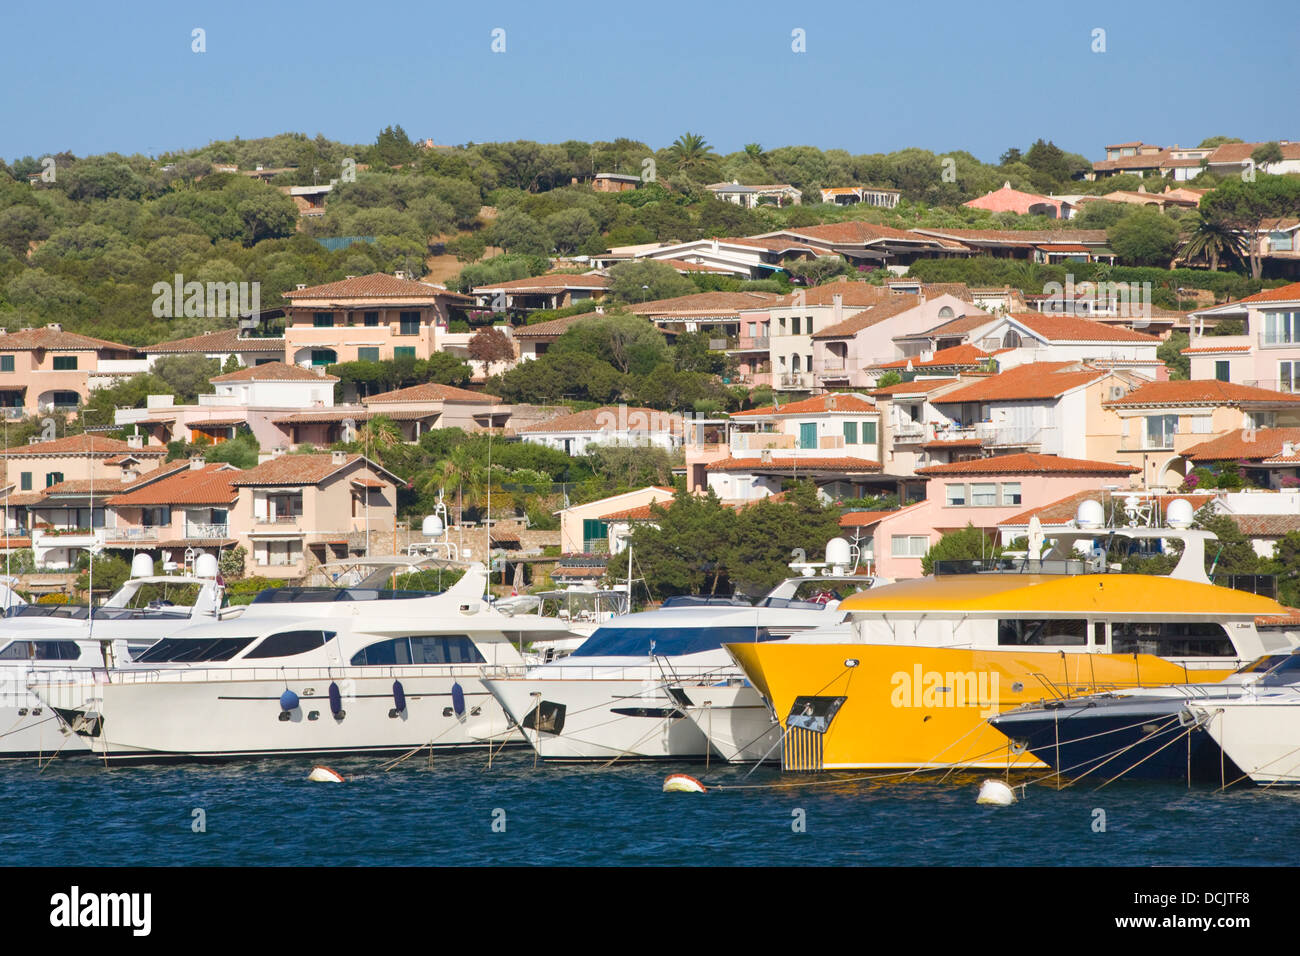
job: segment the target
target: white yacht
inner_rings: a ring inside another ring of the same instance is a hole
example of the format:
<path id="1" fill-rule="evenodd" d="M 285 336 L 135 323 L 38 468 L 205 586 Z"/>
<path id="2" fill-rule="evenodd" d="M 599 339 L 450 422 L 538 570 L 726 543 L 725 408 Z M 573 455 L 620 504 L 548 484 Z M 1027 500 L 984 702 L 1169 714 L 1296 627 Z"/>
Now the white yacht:
<path id="1" fill-rule="evenodd" d="M 608 620 L 570 656 L 531 668 L 522 677 L 485 676 L 485 685 L 544 759 L 559 761 L 679 758 L 703 758 L 710 748 L 733 760 L 761 760 L 780 736 L 771 712 L 728 655 L 723 644 L 781 640 L 798 632 L 841 621 L 840 591 L 865 589 L 880 583 L 880 579 L 854 574 L 848 541 L 828 546 L 828 563 L 799 562 L 791 566 L 800 575 L 786 580 L 754 605 L 738 599 L 690 597 L 667 599 L 659 609 Z"/>
<path id="2" fill-rule="evenodd" d="M 1230 763 L 1259 785 L 1300 785 L 1300 683 L 1289 682 L 1277 687 L 1278 681 L 1300 680 L 1300 668 L 1274 680 L 1264 679 L 1244 685 L 1241 694 L 1230 698 L 1188 702 L 1185 708 L 1187 719 L 1199 721 Z"/>
<path id="3" fill-rule="evenodd" d="M 98 674 L 95 680 L 34 679 L 33 690 L 97 755 L 111 761 L 398 752 L 420 749 L 494 746 L 523 741 L 480 682 L 480 671 L 507 674 L 525 669 L 520 649 L 530 641 L 570 635 L 562 621 L 527 615 L 507 616 L 494 611 L 484 599 L 488 571 L 476 563 L 442 593 L 385 590 L 373 585 L 391 573 L 390 567 L 350 588 L 289 587 L 265 591 L 236 619 L 177 630 L 130 663 Z"/>
<path id="4" fill-rule="evenodd" d="M 52 710 L 33 694 L 28 686 L 38 672 L 46 680 L 91 682 L 109 666 L 127 663 L 165 635 L 201 621 L 215 621 L 221 613 L 224 593 L 214 558 L 201 559 L 194 575 L 152 575 L 153 563 L 149 555 L 137 555 L 132 568 L 141 573 L 127 580 L 104 604 L 92 609 L 84 605 L 16 604 L 0 622 L 0 759 L 35 758 L 84 753 L 89 749 L 84 739 L 68 733 Z M 142 593 L 165 595 L 142 607 L 135 605 Z M 195 595 L 189 605 L 171 603 L 167 596 L 178 598 L 191 592 Z"/>

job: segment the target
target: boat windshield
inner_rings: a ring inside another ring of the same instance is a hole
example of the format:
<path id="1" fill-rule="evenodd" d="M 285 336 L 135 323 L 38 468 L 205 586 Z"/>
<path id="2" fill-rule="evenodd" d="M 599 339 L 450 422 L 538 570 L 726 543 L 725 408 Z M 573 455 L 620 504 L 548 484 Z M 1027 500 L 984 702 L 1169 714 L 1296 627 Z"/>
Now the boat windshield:
<path id="1" fill-rule="evenodd" d="M 256 637 L 214 638 L 166 638 L 153 645 L 134 660 L 139 663 L 191 663 L 229 660 L 250 644 Z"/>
<path id="2" fill-rule="evenodd" d="M 1233 673 L 1237 674 L 1264 673 L 1269 671 L 1276 666 L 1290 659 L 1292 655 L 1288 654 L 1273 654 L 1263 656 L 1243 666 Z"/>
<path id="3" fill-rule="evenodd" d="M 368 588 L 290 587 L 264 589 L 253 600 L 253 604 L 290 603 L 324 603 L 338 601 L 355 601 L 400 600 L 434 596 L 440 592 L 408 590 L 391 590 Z"/>
<path id="4" fill-rule="evenodd" d="M 591 637 L 572 653 L 570 657 L 600 657 L 673 656 L 699 653 L 720 648 L 724 644 L 784 639 L 771 635 L 765 628 L 749 627 L 684 627 L 676 628 L 654 627 L 603 627 L 596 630 Z"/>
<path id="5" fill-rule="evenodd" d="M 1286 656 L 1272 667 L 1267 670 L 1261 683 L 1268 684 L 1289 684 L 1300 680 L 1300 655 L 1291 654 Z"/>

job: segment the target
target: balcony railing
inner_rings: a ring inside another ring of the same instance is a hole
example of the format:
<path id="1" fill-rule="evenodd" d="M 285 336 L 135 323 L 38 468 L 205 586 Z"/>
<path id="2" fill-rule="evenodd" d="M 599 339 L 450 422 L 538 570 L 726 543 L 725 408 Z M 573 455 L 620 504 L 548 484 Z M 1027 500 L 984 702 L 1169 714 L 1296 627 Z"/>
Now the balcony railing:
<path id="1" fill-rule="evenodd" d="M 300 520 L 301 515 L 287 514 L 278 514 L 276 515 L 268 515 L 258 516 L 255 521 L 259 524 L 273 524 L 277 525 L 294 524 Z"/>
<path id="2" fill-rule="evenodd" d="M 132 541 L 140 540 L 147 541 L 157 540 L 159 535 L 159 529 L 155 527 L 121 527 L 104 529 L 109 539 Z"/>
<path id="3" fill-rule="evenodd" d="M 1149 436 L 1145 434 L 1136 437 L 1125 435 L 1121 436 L 1119 450 L 1123 452 L 1137 452 L 1141 451 L 1162 452 L 1172 452 L 1174 449 L 1176 433 L 1163 436 Z M 1209 435 L 1204 435 L 1203 439 L 1208 441 Z"/>
<path id="4" fill-rule="evenodd" d="M 24 417 L 24 409 L 20 407 L 7 406 L 0 409 L 0 418 L 7 420 L 17 420 Z"/>
<path id="5" fill-rule="evenodd" d="M 778 382 L 781 388 L 798 389 L 802 389 L 811 387 L 811 374 L 800 372 L 792 372 L 790 373 L 781 373 L 778 377 Z"/>
<path id="6" fill-rule="evenodd" d="M 890 426 L 894 441 L 921 441 L 926 439 L 927 429 L 923 423 L 909 421 L 905 422 L 894 423 Z"/>
<path id="7" fill-rule="evenodd" d="M 227 538 L 229 528 L 227 524 L 205 523 L 191 523 L 186 525 L 185 534 L 186 538 L 208 539 Z"/>

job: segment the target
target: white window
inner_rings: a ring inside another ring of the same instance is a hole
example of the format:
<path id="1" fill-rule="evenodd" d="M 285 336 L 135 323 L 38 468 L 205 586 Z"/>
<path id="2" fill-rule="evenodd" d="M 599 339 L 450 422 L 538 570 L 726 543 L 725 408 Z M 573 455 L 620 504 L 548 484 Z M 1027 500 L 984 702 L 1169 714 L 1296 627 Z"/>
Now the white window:
<path id="1" fill-rule="evenodd" d="M 967 505 L 966 485 L 962 484 L 947 484 L 945 487 L 945 502 L 947 507 L 958 507 Z"/>
<path id="2" fill-rule="evenodd" d="M 929 546 L 928 537 L 924 535 L 893 535 L 891 539 L 891 556 L 898 558 L 919 558 L 924 556 Z"/>
<path id="3" fill-rule="evenodd" d="M 1022 501 L 1021 486 L 1020 482 L 1006 482 L 1001 485 L 1002 501 L 1002 505 L 1021 505 Z"/>
<path id="4" fill-rule="evenodd" d="M 1208 415 L 1196 415 L 1191 417 L 1192 433 L 1197 434 L 1210 434 L 1212 425 L 1212 416 Z"/>
<path id="5" fill-rule="evenodd" d="M 998 492 L 996 483 L 980 483 L 970 485 L 970 500 L 972 505 L 978 507 L 996 506 L 998 501 Z"/>
<path id="6" fill-rule="evenodd" d="M 1279 362 L 1278 385 L 1278 390 L 1288 392 L 1300 390 L 1300 362 L 1287 362 Z"/>
<path id="7" fill-rule="evenodd" d="M 1156 449 L 1171 448 L 1173 444 L 1173 437 L 1177 432 L 1178 415 L 1154 415 L 1145 417 L 1145 448 Z"/>

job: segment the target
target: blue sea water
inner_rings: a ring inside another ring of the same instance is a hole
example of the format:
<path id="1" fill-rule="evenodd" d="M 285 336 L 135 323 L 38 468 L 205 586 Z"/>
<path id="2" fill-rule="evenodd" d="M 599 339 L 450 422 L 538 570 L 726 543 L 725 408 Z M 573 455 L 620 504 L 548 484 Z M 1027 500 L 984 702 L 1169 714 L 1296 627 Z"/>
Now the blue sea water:
<path id="1" fill-rule="evenodd" d="M 534 766 L 531 752 L 515 751 L 497 756 L 489 770 L 484 753 L 412 758 L 387 773 L 378 757 L 330 761 L 349 780 L 341 785 L 308 782 L 312 760 L 297 758 L 212 764 L 105 767 L 89 759 L 61 760 L 41 771 L 32 763 L 0 765 L 0 859 L 15 866 L 546 865 L 656 866 L 661 865 L 1072 865 L 1293 865 L 1300 861 L 1300 791 L 1114 783 L 1106 788 L 1034 786 L 1012 807 L 982 807 L 975 802 L 981 776 L 865 780 L 781 774 L 778 770 L 696 765 Z M 704 794 L 663 794 L 663 777 L 678 769 L 724 787 Z"/>

